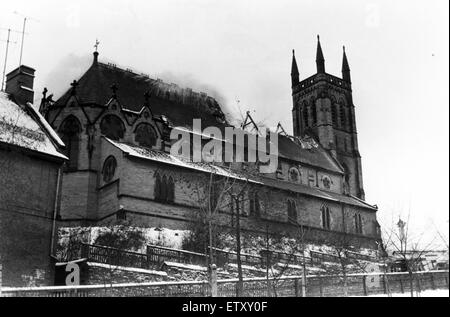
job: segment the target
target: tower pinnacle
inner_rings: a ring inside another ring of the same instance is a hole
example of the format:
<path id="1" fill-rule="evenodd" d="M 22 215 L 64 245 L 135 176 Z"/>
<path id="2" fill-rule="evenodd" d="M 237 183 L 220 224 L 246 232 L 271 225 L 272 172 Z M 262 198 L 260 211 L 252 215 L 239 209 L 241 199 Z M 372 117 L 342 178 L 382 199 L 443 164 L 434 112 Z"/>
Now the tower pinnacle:
<path id="1" fill-rule="evenodd" d="M 351 83 L 350 69 L 347 58 L 345 48 L 345 46 L 343 46 L 343 52 L 342 71 L 342 76 L 343 80 L 349 83 Z"/>
<path id="2" fill-rule="evenodd" d="M 320 42 L 320 38 L 318 34 L 317 36 L 317 48 L 316 57 L 317 73 L 325 73 L 325 62 L 321 46 Z"/>
<path id="3" fill-rule="evenodd" d="M 292 60 L 291 73 L 291 77 L 292 87 L 296 86 L 299 82 L 299 73 L 297 64 L 295 56 L 295 50 L 292 50 Z"/>

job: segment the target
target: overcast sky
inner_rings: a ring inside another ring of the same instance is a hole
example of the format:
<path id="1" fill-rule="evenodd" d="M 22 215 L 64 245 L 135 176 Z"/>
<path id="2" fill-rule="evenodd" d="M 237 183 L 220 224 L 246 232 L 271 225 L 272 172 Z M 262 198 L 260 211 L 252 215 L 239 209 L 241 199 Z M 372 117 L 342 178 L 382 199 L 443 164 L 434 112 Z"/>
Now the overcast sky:
<path id="1" fill-rule="evenodd" d="M 36 68 L 35 92 L 38 99 L 44 86 L 57 97 L 92 63 L 93 44 L 99 38 L 100 61 L 112 61 L 118 65 L 209 93 L 217 98 L 229 111 L 236 112 L 238 99 L 242 111 L 252 110 L 256 119 L 274 127 L 279 120 L 288 131 L 292 133 L 290 76 L 291 50 L 295 49 L 301 80 L 315 73 L 316 34 L 320 34 L 328 73 L 340 76 L 342 48 L 345 44 L 351 69 L 366 198 L 370 202 L 379 206 L 379 217 L 383 223 L 390 223 L 392 214 L 397 221 L 399 213 L 406 216 L 410 207 L 413 225 L 433 232 L 432 222 L 448 236 L 449 190 L 449 83 L 448 0 L 406 1 L 317 1 L 207 0 L 77 1 L 2 1 L 0 13 L 0 27 L 21 30 L 23 17 L 13 11 L 29 16 L 22 63 Z M 7 70 L 11 70 L 19 64 L 20 35 L 12 32 L 12 40 L 18 43 L 11 45 Z M 5 41 L 0 43 L 1 64 L 3 69 Z M 7 32 L 1 28 L 0 39 L 6 40 Z"/>

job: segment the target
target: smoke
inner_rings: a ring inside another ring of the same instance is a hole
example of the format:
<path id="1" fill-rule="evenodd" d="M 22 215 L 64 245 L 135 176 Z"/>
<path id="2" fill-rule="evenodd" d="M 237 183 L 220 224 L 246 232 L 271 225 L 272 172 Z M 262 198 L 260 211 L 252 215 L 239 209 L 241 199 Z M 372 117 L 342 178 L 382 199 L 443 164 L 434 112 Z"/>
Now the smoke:
<path id="1" fill-rule="evenodd" d="M 57 63 L 55 67 L 50 70 L 45 81 L 44 80 L 45 86 L 49 90 L 49 94 L 54 94 L 55 98 L 52 99 L 56 100 L 66 91 L 70 88 L 70 83 L 74 80 L 78 80 L 86 71 L 92 63 L 93 56 L 89 54 L 81 56 L 73 54 L 69 54 Z"/>
<path id="2" fill-rule="evenodd" d="M 219 104 L 223 113 L 224 113 L 226 117 L 228 122 L 233 121 L 234 113 L 229 105 L 226 97 L 222 94 L 215 88 L 210 85 L 201 82 L 195 78 L 192 74 L 182 73 L 176 73 L 168 71 L 165 71 L 157 74 L 155 79 L 159 78 L 167 83 L 174 83 L 183 88 L 190 88 L 194 91 L 203 92 L 214 98 Z"/>

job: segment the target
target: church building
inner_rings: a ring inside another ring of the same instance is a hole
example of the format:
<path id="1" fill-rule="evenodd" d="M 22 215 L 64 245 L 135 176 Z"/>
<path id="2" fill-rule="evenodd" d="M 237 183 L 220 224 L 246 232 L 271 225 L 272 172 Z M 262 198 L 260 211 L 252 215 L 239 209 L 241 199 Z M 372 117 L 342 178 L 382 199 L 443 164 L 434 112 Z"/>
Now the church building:
<path id="1" fill-rule="evenodd" d="M 65 167 L 61 190 L 61 207 L 58 217 L 60 225 L 105 225 L 126 220 L 136 226 L 186 229 L 199 209 L 199 202 L 194 193 L 200 179 L 213 171 L 216 175 L 238 179 L 246 164 L 208 163 L 192 163 L 171 154 L 170 149 L 176 140 L 169 139 L 172 129 L 183 129 L 194 136 L 193 119 L 201 118 L 203 126 L 215 126 L 221 130 L 230 125 L 216 100 L 206 94 L 151 78 L 144 74 L 101 62 L 96 50 L 91 67 L 79 79 L 73 80 L 65 93 L 55 101 L 44 93 L 39 110 L 65 143 L 68 162 Z M 376 249 L 380 234 L 376 215 L 377 207 L 366 202 L 362 179 L 361 158 L 359 153 L 349 65 L 344 51 L 341 79 L 326 72 L 320 41 L 317 47 L 317 73 L 301 81 L 296 60 L 293 55 L 291 75 L 293 104 L 292 112 L 294 136 L 281 131 L 278 135 L 278 164 L 276 172 L 252 176 L 246 200 L 239 206 L 221 209 L 223 226 L 230 226 L 236 210 L 241 216 L 241 230 L 263 235 L 268 227 L 271 232 L 281 232 L 287 236 L 294 235 L 300 225 L 308 229 L 308 240 L 332 243 L 337 236 L 350 236 L 363 246 Z"/>

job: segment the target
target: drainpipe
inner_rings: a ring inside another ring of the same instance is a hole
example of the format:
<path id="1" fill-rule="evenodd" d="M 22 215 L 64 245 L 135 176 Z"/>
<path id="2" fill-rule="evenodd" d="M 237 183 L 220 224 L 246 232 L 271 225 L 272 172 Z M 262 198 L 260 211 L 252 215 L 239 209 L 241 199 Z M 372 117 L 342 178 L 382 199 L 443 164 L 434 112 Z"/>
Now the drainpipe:
<path id="1" fill-rule="evenodd" d="M 50 255 L 54 257 L 54 248 L 56 225 L 56 219 L 58 204 L 58 199 L 60 195 L 61 172 L 61 167 L 59 167 L 58 171 L 55 198 L 53 215 L 53 219 L 51 237 L 51 246 Z"/>

